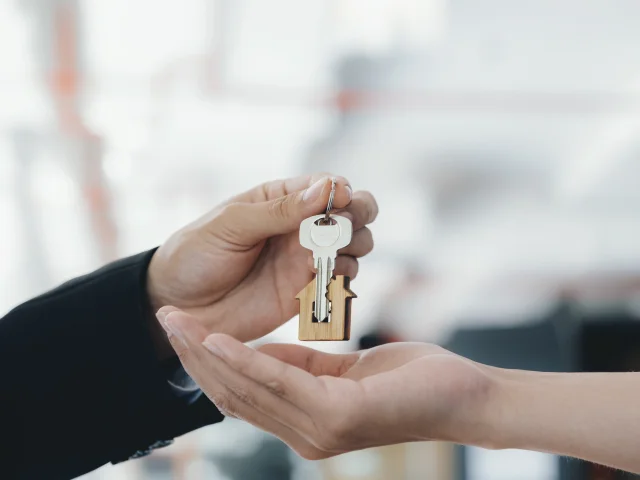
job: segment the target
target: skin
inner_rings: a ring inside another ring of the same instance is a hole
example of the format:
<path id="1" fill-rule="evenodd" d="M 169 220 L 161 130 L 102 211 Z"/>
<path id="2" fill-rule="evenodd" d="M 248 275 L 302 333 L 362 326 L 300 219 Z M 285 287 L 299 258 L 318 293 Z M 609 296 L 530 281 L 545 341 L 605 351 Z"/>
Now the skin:
<path id="1" fill-rule="evenodd" d="M 636 406 L 640 393 L 640 373 L 572 373 L 556 374 L 499 369 L 476 363 L 433 345 L 421 343 L 397 343 L 344 355 L 327 354 L 297 345 L 270 344 L 254 350 L 228 335 L 207 333 L 194 317 L 173 307 L 165 307 L 159 313 L 174 348 L 185 368 L 210 399 L 224 414 L 240 418 L 280 438 L 305 459 L 320 459 L 363 448 L 415 441 L 442 440 L 494 449 L 519 448 L 571 456 L 634 472 L 640 473 L 640 409 Z"/>
<path id="2" fill-rule="evenodd" d="M 267 345 L 255 351 L 242 343 L 265 335 L 296 314 L 295 294 L 312 279 L 311 254 L 298 244 L 298 226 L 305 217 L 324 212 L 329 197 L 330 175 L 319 174 L 264 184 L 234 198 L 172 236 L 153 256 L 148 275 L 149 302 L 159 312 L 151 324 L 160 358 L 177 354 L 185 368 L 222 412 L 243 419 L 281 438 L 303 457 L 315 460 L 354 450 L 396 443 L 435 439 L 493 448 L 522 448 L 572 456 L 640 473 L 640 410 L 636 407 L 640 392 L 640 374 L 554 374 L 505 370 L 478 364 L 431 344 L 400 343 L 345 355 L 332 355 L 295 345 Z M 359 258 L 373 249 L 372 233 L 365 227 L 377 217 L 377 204 L 369 192 L 352 192 L 347 180 L 338 176 L 334 203 L 339 213 L 352 219 L 355 231 L 351 245 L 338 253 L 336 273 L 356 277 Z"/>
<path id="3" fill-rule="evenodd" d="M 304 218 L 325 212 L 331 189 L 331 177 L 336 179 L 334 213 L 348 217 L 352 221 L 354 232 L 351 245 L 339 251 L 334 272 L 356 278 L 358 271 L 358 259 L 373 250 L 372 232 L 366 226 L 375 220 L 378 210 L 374 197 L 366 191 L 353 192 L 348 180 L 342 177 L 322 173 L 266 183 L 233 198 L 219 206 L 206 215 L 175 233 L 155 254 L 149 266 L 147 284 L 150 302 L 154 312 L 164 305 L 174 305 L 197 317 L 204 330 L 210 333 L 226 333 L 243 342 L 262 337 L 297 314 L 298 303 L 294 296 L 313 278 L 311 253 L 299 244 L 299 226 Z M 160 359 L 175 355 L 162 328 L 154 317 L 150 324 Z"/>

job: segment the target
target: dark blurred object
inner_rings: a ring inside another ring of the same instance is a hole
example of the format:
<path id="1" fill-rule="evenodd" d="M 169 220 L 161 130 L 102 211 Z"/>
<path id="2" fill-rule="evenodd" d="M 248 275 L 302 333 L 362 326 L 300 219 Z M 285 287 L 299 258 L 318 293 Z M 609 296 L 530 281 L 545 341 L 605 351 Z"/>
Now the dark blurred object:
<path id="1" fill-rule="evenodd" d="M 173 463 L 170 458 L 155 455 L 151 455 L 145 459 L 145 461 L 141 463 L 145 478 L 151 478 L 155 480 L 170 480 L 174 478 Z"/>
<path id="2" fill-rule="evenodd" d="M 253 454 L 247 456 L 232 458 L 234 457 L 226 456 L 215 459 L 215 463 L 221 470 L 223 474 L 234 480 L 290 480 L 292 475 L 292 465 L 289 448 L 282 442 L 274 438 L 267 438 Z"/>
<path id="3" fill-rule="evenodd" d="M 584 324 L 581 335 L 580 366 L 583 371 L 601 372 L 640 371 L 640 323 L 637 318 L 630 317 L 623 314 L 612 314 L 588 321 Z M 618 471 L 598 465 L 582 462 L 582 476 L 573 478 L 583 478 L 589 480 L 623 480 L 640 479 L 640 475 Z"/>
<path id="4" fill-rule="evenodd" d="M 401 341 L 399 337 L 389 332 L 384 331 L 380 330 L 376 330 L 362 336 L 359 340 L 359 350 L 363 350 L 373 348 L 390 343 Z"/>
<path id="5" fill-rule="evenodd" d="M 504 368 L 557 372 L 585 371 L 596 372 L 640 370 L 640 324 L 638 318 L 621 311 L 593 314 L 582 312 L 569 296 L 563 294 L 555 310 L 546 318 L 531 324 L 510 328 L 483 328 L 463 329 L 456 332 L 445 347 L 457 353 L 482 363 Z M 556 479 L 561 480 L 619 480 L 640 479 L 640 476 L 614 470 L 573 459 L 563 459 L 557 462 L 558 468 Z M 464 480 L 471 477 L 466 470 L 465 447 L 459 446 L 457 450 L 457 479 Z"/>

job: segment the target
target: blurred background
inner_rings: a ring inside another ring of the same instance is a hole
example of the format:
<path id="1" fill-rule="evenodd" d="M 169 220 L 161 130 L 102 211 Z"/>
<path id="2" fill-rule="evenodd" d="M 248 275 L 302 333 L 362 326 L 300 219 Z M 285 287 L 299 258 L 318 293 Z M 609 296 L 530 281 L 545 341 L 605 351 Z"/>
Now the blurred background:
<path id="1" fill-rule="evenodd" d="M 0 229 L 0 313 L 64 281 L 114 259 L 159 245 L 169 234 L 233 194 L 272 179 L 316 171 L 331 171 L 349 177 L 355 189 L 369 189 L 377 196 L 381 214 L 374 228 L 377 250 L 361 262 L 360 276 L 351 284 L 359 298 L 353 302 L 352 341 L 318 348 L 346 351 L 399 339 L 437 342 L 474 359 L 498 366 L 556 371 L 640 370 L 640 83 L 640 3 L 634 0 L 483 0 L 0 0 Z M 543 480 L 632 478 L 620 473 L 549 455 L 519 451 L 492 452 L 437 443 L 419 443 L 357 452 L 321 462 L 302 461 L 278 441 L 239 421 L 227 421 L 185 436 L 147 458 L 97 470 L 85 479 L 342 480 Z M 267 339 L 295 343 L 297 324 L 290 322 Z"/>

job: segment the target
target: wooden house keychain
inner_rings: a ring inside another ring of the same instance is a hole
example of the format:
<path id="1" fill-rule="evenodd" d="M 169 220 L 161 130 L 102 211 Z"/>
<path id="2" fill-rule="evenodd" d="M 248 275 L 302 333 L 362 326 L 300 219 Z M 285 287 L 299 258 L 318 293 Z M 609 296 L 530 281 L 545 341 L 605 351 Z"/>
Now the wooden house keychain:
<path id="1" fill-rule="evenodd" d="M 299 340 L 310 341 L 333 340 L 331 341 L 350 340 L 350 327 L 351 299 L 357 297 L 349 288 L 350 280 L 348 276 L 338 275 L 334 277 L 333 273 L 338 250 L 350 245 L 352 237 L 352 224 L 350 220 L 341 216 L 331 214 L 337 181 L 332 179 L 331 190 L 326 213 L 307 218 L 300 225 L 300 242 L 302 246 L 312 251 L 316 270 L 315 278 L 295 297 L 300 300 L 299 333 Z"/>

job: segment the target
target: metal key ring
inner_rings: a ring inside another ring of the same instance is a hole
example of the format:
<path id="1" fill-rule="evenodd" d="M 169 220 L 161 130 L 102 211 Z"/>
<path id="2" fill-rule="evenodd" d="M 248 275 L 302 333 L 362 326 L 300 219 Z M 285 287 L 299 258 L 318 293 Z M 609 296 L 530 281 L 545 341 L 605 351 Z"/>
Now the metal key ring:
<path id="1" fill-rule="evenodd" d="M 331 189 L 327 207 L 325 215 L 324 222 L 326 224 L 330 222 L 330 213 L 333 207 L 333 203 L 335 194 L 336 186 L 336 181 L 335 177 L 332 177 Z"/>

